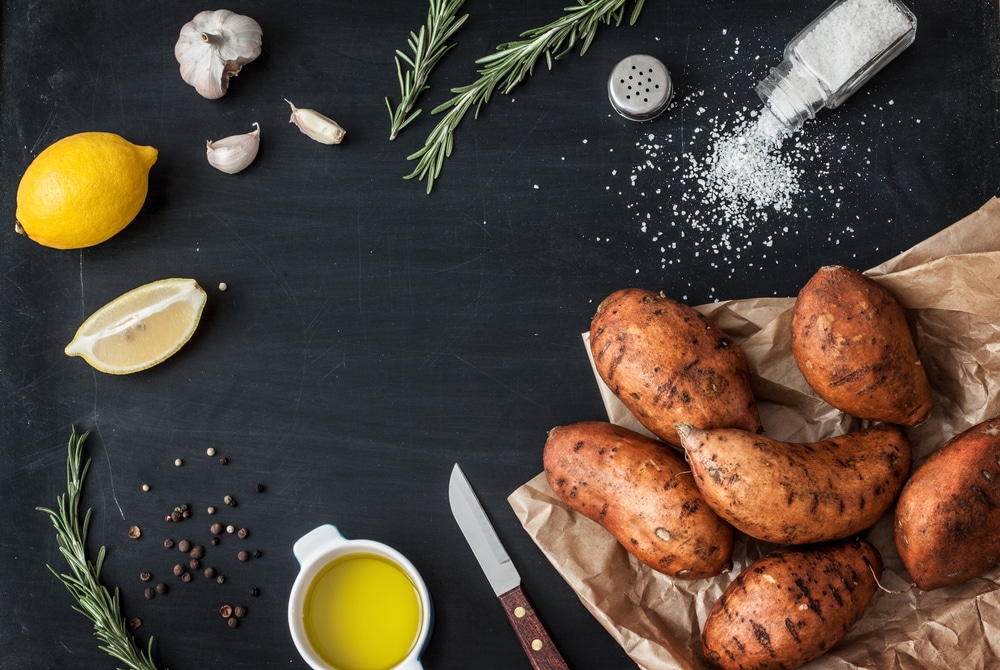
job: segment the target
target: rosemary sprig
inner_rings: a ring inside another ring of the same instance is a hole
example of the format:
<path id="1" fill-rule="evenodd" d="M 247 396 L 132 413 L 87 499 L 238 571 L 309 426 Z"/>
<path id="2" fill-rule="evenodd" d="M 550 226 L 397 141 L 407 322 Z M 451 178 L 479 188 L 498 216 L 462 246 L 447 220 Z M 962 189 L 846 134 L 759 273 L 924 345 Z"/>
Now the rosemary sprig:
<path id="1" fill-rule="evenodd" d="M 67 492 L 57 497 L 57 510 L 41 507 L 36 508 L 49 515 L 55 528 L 59 548 L 69 567 L 69 574 L 60 574 L 48 564 L 48 569 L 64 584 L 78 603 L 74 608 L 93 622 L 96 636 L 102 643 L 99 648 L 127 665 L 129 670 L 157 670 L 152 658 L 152 637 L 146 652 L 141 651 L 128 628 L 121 611 L 118 588 L 112 595 L 99 579 L 105 556 L 105 547 L 101 546 L 93 563 L 87 558 L 85 546 L 92 510 L 88 508 L 84 516 L 80 516 L 80 507 L 82 487 L 91 462 L 89 458 L 81 467 L 82 448 L 90 431 L 78 435 L 74 426 L 68 445 L 67 472 Z"/>
<path id="2" fill-rule="evenodd" d="M 427 81 L 431 71 L 444 55 L 456 45 L 445 44 L 468 18 L 468 14 L 457 18 L 457 12 L 466 0 L 430 0 L 427 20 L 418 33 L 411 32 L 408 44 L 413 54 L 412 58 L 401 50 L 397 50 L 395 60 L 401 95 L 401 100 L 398 106 L 394 109 L 387 96 L 386 100 L 391 122 L 390 140 L 394 140 L 398 133 L 419 115 L 421 110 L 412 111 L 421 93 L 429 88 Z M 406 63 L 408 69 L 404 72 L 402 62 Z"/>
<path id="3" fill-rule="evenodd" d="M 495 89 L 508 93 L 526 77 L 532 74 L 535 65 L 543 55 L 550 71 L 554 61 L 567 55 L 577 43 L 581 41 L 580 56 L 587 51 L 601 23 L 620 25 L 627 0 L 579 0 L 579 4 L 565 8 L 565 14 L 548 25 L 522 33 L 519 40 L 499 45 L 494 53 L 477 60 L 479 77 L 475 82 L 452 90 L 454 97 L 432 110 L 432 115 L 448 110 L 428 136 L 422 148 L 408 157 L 408 160 L 418 160 L 417 166 L 406 178 L 427 179 L 427 194 L 432 190 L 434 181 L 440 174 L 444 159 L 452 154 L 455 129 L 474 105 L 477 119 L 482 105 L 487 102 Z M 634 0 L 635 4 L 629 20 L 630 25 L 635 25 L 645 0 Z"/>

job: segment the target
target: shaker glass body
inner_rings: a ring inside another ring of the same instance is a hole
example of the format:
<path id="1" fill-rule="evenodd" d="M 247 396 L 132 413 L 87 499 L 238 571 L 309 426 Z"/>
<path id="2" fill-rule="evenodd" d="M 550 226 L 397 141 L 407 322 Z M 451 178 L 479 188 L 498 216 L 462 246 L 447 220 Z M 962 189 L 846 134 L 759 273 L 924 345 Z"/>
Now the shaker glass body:
<path id="1" fill-rule="evenodd" d="M 837 0 L 789 42 L 784 49 L 783 61 L 755 88 L 768 109 L 791 133 L 798 130 L 807 119 L 812 119 L 822 107 L 836 108 L 914 41 L 916 29 L 916 18 L 900 0 Z"/>

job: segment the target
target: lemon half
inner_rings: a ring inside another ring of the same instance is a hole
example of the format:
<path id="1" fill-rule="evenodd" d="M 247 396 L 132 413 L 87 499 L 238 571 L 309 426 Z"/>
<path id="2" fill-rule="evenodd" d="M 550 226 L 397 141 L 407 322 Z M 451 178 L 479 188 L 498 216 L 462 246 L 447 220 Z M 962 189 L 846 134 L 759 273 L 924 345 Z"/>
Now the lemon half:
<path id="1" fill-rule="evenodd" d="M 84 132 L 62 138 L 45 149 L 33 160 L 21 178 L 16 197 L 16 229 L 41 245 L 62 249 L 74 249 L 92 246 L 105 241 L 125 228 L 136 216 L 145 202 L 148 188 L 148 174 L 159 153 L 153 147 L 136 145 L 113 133 L 101 132 Z"/>
<path id="2" fill-rule="evenodd" d="M 169 278 L 143 285 L 122 295 L 100 308 L 84 321 L 65 350 L 66 355 L 83 357 L 94 369 L 111 374 L 127 374 L 147 369 L 165 360 L 177 352 L 192 336 L 198 324 L 207 299 L 206 291 L 193 279 Z"/>

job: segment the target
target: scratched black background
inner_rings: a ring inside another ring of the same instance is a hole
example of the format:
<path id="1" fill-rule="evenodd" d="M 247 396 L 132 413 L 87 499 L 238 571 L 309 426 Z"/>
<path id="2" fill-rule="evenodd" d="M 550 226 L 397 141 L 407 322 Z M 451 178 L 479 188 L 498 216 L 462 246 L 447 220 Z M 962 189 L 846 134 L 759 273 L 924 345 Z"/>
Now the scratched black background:
<path id="1" fill-rule="evenodd" d="M 484 502 L 557 644 L 573 668 L 630 667 L 629 658 L 591 617 L 523 531 L 505 498 L 539 471 L 545 433 L 554 425 L 604 416 L 579 336 L 602 297 L 626 285 L 657 289 L 693 304 L 728 298 L 792 295 L 821 264 L 876 265 L 977 208 L 997 191 L 997 8 L 994 0 L 911 0 L 920 25 L 916 43 L 841 109 L 824 113 L 804 134 L 823 139 L 823 175 L 805 173 L 795 208 L 732 235 L 727 249 L 713 251 L 713 230 L 684 234 L 685 220 L 668 212 L 693 185 L 647 172 L 630 185 L 650 134 L 673 137 L 654 160 L 670 166 L 708 121 L 760 106 L 751 88 L 779 58 L 784 43 L 825 7 L 825 0 L 649 0 L 636 27 L 603 28 L 587 54 L 544 66 L 509 96 L 497 92 L 476 120 L 465 119 L 433 194 L 403 176 L 433 123 L 429 110 L 474 76 L 473 59 L 562 13 L 562 0 L 467 1 L 469 15 L 423 101 L 424 115 L 391 143 L 383 96 L 398 98 L 393 53 L 426 18 L 424 2 L 246 2 L 228 8 L 256 18 L 264 30 L 263 53 L 218 101 L 202 100 L 179 76 L 172 48 L 181 25 L 205 7 L 191 2 L 6 2 L 2 4 L 0 231 L 0 490 L 7 504 L 0 518 L 0 668 L 115 667 L 46 565 L 63 568 L 49 520 L 34 507 L 52 504 L 65 487 L 65 446 L 72 425 L 92 431 L 85 454 L 93 459 L 84 504 L 94 509 L 90 543 L 108 546 L 104 580 L 119 587 L 125 613 L 140 618 L 161 667 L 304 668 L 287 634 L 285 602 L 297 568 L 290 546 L 319 523 L 396 546 L 421 569 L 435 601 L 435 631 L 423 659 L 430 670 L 529 666 L 448 510 L 446 487 L 451 464 L 460 462 Z M 105 130 L 160 149 L 146 204 L 136 221 L 113 240 L 81 252 L 38 247 L 12 230 L 17 182 L 34 155 L 63 135 Z M 101 305 L 135 286 L 169 276 L 197 278 L 210 296 L 194 339 L 173 359 L 149 371 L 120 378 L 101 374 L 61 352 L 81 321 Z M 659 56 L 674 73 L 679 102 L 658 120 L 640 126 L 614 115 L 605 92 L 606 78 L 619 58 L 639 51 Z M 207 555 L 229 581 L 178 583 L 169 572 L 178 555 L 160 548 L 164 536 L 206 541 L 209 518 L 202 510 L 230 493 L 241 502 L 222 519 L 249 528 L 260 559 L 240 564 L 232 537 Z M 216 172 L 205 163 L 203 141 L 250 130 L 253 121 L 262 124 L 262 148 L 254 166 L 235 177 Z M 289 125 L 284 97 L 335 118 L 349 133 L 339 148 L 315 144 Z M 215 610 L 226 601 L 251 608 L 241 628 L 230 631 Z M 147 569 L 174 588 L 148 603 L 137 574 Z M 196 511 L 184 525 L 167 526 L 162 515 L 184 501 Z M 209 446 L 231 459 L 225 468 L 204 454 Z M 125 536 L 133 523 L 145 531 L 138 541 Z"/>

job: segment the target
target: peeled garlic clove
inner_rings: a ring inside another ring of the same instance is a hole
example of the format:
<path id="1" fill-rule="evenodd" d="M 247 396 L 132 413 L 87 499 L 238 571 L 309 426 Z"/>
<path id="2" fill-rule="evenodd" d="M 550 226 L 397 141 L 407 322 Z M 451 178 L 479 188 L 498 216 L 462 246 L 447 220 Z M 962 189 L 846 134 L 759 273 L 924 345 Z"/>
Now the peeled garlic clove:
<path id="1" fill-rule="evenodd" d="M 289 122 L 295 124 L 303 133 L 318 142 L 325 144 L 339 144 L 343 139 L 346 133 L 344 129 L 331 119 L 311 109 L 298 109 L 290 100 L 284 99 L 290 105 L 292 112 Z"/>
<path id="2" fill-rule="evenodd" d="M 207 141 L 207 159 L 210 165 L 223 172 L 230 174 L 238 173 L 250 165 L 255 159 L 259 149 L 259 142 L 260 128 L 258 123 L 254 122 L 255 130 L 247 134 L 235 135 L 215 141 Z"/>
<path id="3" fill-rule="evenodd" d="M 199 94 L 208 99 L 221 98 L 227 91 L 229 79 L 239 73 L 242 66 L 256 59 L 261 53 L 262 31 L 255 19 L 226 10 L 206 10 L 198 14 L 182 27 L 174 51 L 183 80 L 195 88 Z"/>

